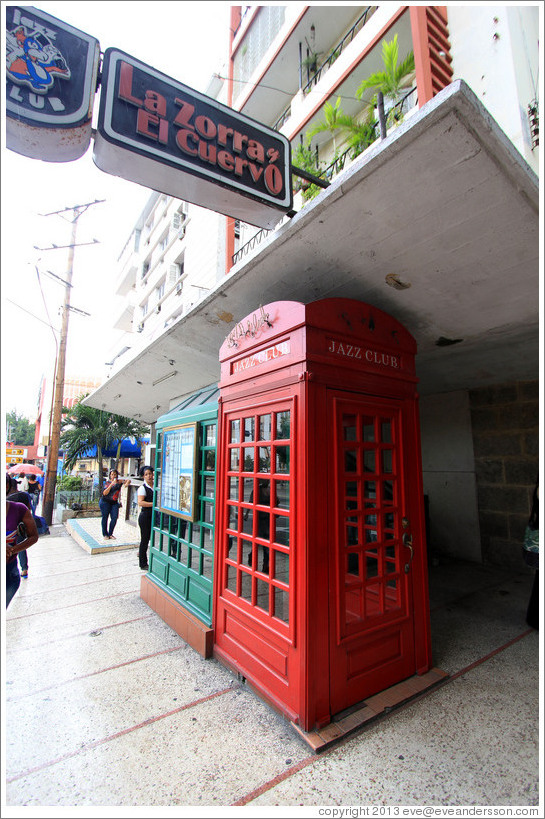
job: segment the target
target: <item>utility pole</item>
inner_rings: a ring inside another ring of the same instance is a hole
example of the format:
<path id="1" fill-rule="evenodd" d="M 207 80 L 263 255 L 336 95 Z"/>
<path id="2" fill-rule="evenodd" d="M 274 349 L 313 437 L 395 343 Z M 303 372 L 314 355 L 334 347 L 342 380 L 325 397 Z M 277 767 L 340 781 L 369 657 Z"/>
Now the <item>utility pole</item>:
<path id="1" fill-rule="evenodd" d="M 53 411 L 53 416 L 51 422 L 51 434 L 48 446 L 48 456 L 43 501 L 43 515 L 49 526 L 52 522 L 57 474 L 57 466 L 60 443 L 60 435 L 62 416 L 67 342 L 74 257 L 78 219 L 91 205 L 100 203 L 106 200 L 95 200 L 95 201 L 43 215 L 48 216 L 56 214 L 60 215 L 70 210 L 72 211 L 72 227 L 70 244 L 63 247 L 68 247 L 68 266 L 65 283 L 64 302 L 62 308 L 62 319 L 57 361 Z M 35 248 L 41 250 L 63 249 L 54 245 L 50 248 Z M 97 243 L 96 239 L 91 244 Z"/>

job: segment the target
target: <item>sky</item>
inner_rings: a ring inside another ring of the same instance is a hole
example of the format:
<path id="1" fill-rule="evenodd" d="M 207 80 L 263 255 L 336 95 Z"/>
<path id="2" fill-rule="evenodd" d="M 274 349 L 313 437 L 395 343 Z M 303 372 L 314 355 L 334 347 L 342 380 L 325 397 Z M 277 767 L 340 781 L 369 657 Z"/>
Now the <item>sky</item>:
<path id="1" fill-rule="evenodd" d="M 72 210 L 62 215 L 43 215 L 97 200 L 107 200 L 89 207 L 78 221 L 73 270 L 71 306 L 91 314 L 90 318 L 70 310 L 65 376 L 105 377 L 107 363 L 119 334 L 111 329 L 115 309 L 112 294 L 117 271 L 116 261 L 151 191 L 136 184 L 105 173 L 93 165 L 92 145 L 84 156 L 73 162 L 46 162 L 26 157 L 6 149 L 3 110 L 1 164 L 2 209 L 1 242 L 2 342 L 1 396 L 3 416 L 13 410 L 34 422 L 41 378 L 53 379 L 61 307 L 65 288 L 51 273 L 64 278 L 68 265 L 68 249 L 51 250 L 52 245 L 70 244 Z M 98 39 L 101 51 L 114 46 L 195 89 L 204 92 L 213 73 L 223 70 L 228 44 L 229 3 L 174 0 L 168 2 L 79 0 L 37 2 L 34 6 Z M 99 107 L 96 95 L 94 120 Z"/>

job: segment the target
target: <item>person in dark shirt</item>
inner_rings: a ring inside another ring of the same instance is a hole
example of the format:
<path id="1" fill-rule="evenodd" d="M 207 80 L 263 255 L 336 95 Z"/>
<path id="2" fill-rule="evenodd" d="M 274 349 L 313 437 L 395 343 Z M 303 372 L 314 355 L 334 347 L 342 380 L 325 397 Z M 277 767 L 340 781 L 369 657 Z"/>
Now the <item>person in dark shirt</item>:
<path id="1" fill-rule="evenodd" d="M 12 478 L 6 475 L 6 496 L 11 501 L 24 504 L 33 512 L 31 496 L 29 492 L 19 491 L 17 487 L 17 482 Z M 25 550 L 18 553 L 18 559 L 21 572 L 21 575 L 24 579 L 28 578 L 28 558 L 27 551 Z M 18 544 L 22 539 L 19 535 L 16 539 Z"/>
<path id="2" fill-rule="evenodd" d="M 116 525 L 121 505 L 120 498 L 121 487 L 130 485 L 130 479 L 124 480 L 119 478 L 118 470 L 112 469 L 109 474 L 109 479 L 106 483 L 99 501 L 99 505 L 102 515 L 102 535 L 106 540 L 115 539 L 113 532 Z"/>
<path id="3" fill-rule="evenodd" d="M 32 504 L 32 511 L 34 515 L 38 504 L 41 488 L 40 484 L 35 475 L 31 474 L 27 476 L 28 480 L 28 493 L 30 496 Z"/>
<path id="4" fill-rule="evenodd" d="M 141 539 L 139 549 L 139 561 L 140 569 L 145 570 L 149 568 L 147 552 L 151 534 L 151 530 L 153 503 L 153 491 L 154 471 L 151 466 L 145 466 L 142 471 L 142 475 L 144 479 L 144 484 L 138 490 L 137 497 L 137 501 L 140 511 L 138 519 L 141 535 Z"/>
<path id="5" fill-rule="evenodd" d="M 11 500 L 8 496 L 11 480 L 10 476 L 6 474 L 6 515 L 5 519 L 6 527 L 6 609 L 9 605 L 20 585 L 20 578 L 17 555 L 31 546 L 38 540 L 38 531 L 30 509 L 23 503 Z M 21 523 L 23 529 L 20 531 Z"/>

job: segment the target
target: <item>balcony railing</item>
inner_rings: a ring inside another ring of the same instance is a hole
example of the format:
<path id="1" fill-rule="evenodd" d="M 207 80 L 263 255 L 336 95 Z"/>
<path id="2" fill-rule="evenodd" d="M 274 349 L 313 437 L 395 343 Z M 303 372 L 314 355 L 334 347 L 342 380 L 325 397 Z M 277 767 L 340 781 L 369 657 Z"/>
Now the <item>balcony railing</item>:
<path id="1" fill-rule="evenodd" d="M 302 88 L 303 94 L 307 94 L 310 90 L 311 86 L 317 84 L 321 78 L 322 74 L 326 72 L 333 64 L 340 55 L 345 47 L 352 42 L 354 38 L 365 25 L 376 9 L 376 6 L 368 6 L 356 21 L 349 31 L 337 45 L 333 49 L 322 63 L 319 69 L 316 70 L 309 79 L 306 85 Z"/>
<path id="2" fill-rule="evenodd" d="M 242 257 L 248 253 L 264 239 L 268 234 L 272 232 L 271 229 L 262 228 L 247 242 L 238 249 L 232 257 L 232 262 L 234 266 Z"/>
<path id="3" fill-rule="evenodd" d="M 337 175 L 344 170 L 347 158 L 354 159 L 357 155 L 351 146 L 338 156 L 325 168 L 314 173 L 315 176 L 330 182 Z M 417 101 L 416 96 L 417 88 L 413 87 L 388 111 L 387 116 L 390 121 L 400 121 L 408 111 L 415 107 Z M 233 266 L 258 245 L 262 242 L 265 237 L 273 231 L 269 229 L 261 229 L 247 242 L 238 249 L 232 257 Z M 375 137 L 367 147 L 374 143 L 380 137 L 380 124 L 377 119 L 373 124 Z M 298 192 L 302 187 L 301 181 L 298 177 L 294 183 L 293 192 Z"/>
<path id="4" fill-rule="evenodd" d="M 304 94 L 308 93 L 312 85 L 317 83 L 320 79 L 323 73 L 329 69 L 340 55 L 345 47 L 351 42 L 368 21 L 376 9 L 376 6 L 369 6 L 363 12 L 340 42 L 336 45 L 323 62 L 318 70 L 310 76 L 307 83 L 302 89 Z M 284 123 L 291 117 L 291 103 L 284 111 L 272 126 L 272 130 L 280 130 Z"/>
<path id="5" fill-rule="evenodd" d="M 287 120 L 291 117 L 291 103 L 284 111 L 280 116 L 276 122 L 272 126 L 273 130 L 279 131 Z"/>

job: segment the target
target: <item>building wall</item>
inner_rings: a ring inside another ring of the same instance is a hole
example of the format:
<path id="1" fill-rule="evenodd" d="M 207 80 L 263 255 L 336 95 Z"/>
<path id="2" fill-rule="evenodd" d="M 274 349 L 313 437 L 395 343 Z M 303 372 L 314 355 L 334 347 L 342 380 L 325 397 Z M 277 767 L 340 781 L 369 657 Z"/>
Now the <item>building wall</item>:
<path id="1" fill-rule="evenodd" d="M 532 497 L 539 468 L 539 394 L 538 381 L 514 383 L 472 390 L 421 397 L 421 426 L 424 492 L 429 497 L 430 531 L 429 550 L 432 556 L 444 554 L 473 562 L 509 566 L 516 570 L 522 570 L 521 546 L 525 527 L 530 514 Z"/>
<path id="2" fill-rule="evenodd" d="M 188 273 L 187 288 L 190 295 L 188 301 L 197 302 L 202 297 L 206 295 L 206 291 L 213 288 L 219 279 L 223 277 L 225 269 L 225 217 L 206 209 L 190 205 L 189 209 L 191 237 L 187 244 L 185 259 L 185 269 Z"/>
<path id="3" fill-rule="evenodd" d="M 474 446 L 483 562 L 512 567 L 522 569 L 521 546 L 525 527 L 530 514 L 532 497 L 539 468 L 539 389 L 537 381 L 515 383 L 469 391 L 469 396 Z"/>
<path id="4" fill-rule="evenodd" d="M 421 397 L 420 405 L 424 492 L 429 498 L 430 538 L 428 549 L 431 555 L 443 554 L 474 562 L 482 562 L 475 466 L 469 398 L 467 391 L 455 392 Z"/>
<path id="5" fill-rule="evenodd" d="M 538 149 L 532 151 L 527 106 L 538 94 L 537 84 L 538 80 L 539 10 L 537 6 L 508 6 L 467 4 L 448 6 L 448 24 L 452 50 L 454 79 L 463 79 L 480 99 L 535 172 L 538 172 Z"/>
<path id="6" fill-rule="evenodd" d="M 132 235 L 133 239 L 127 241 L 119 259 L 116 292 L 118 303 L 118 318 L 116 328 L 125 332 L 115 343 L 111 350 L 113 372 L 157 337 L 171 324 L 187 312 L 212 289 L 225 272 L 225 217 L 205 209 L 168 196 L 152 193 Z M 135 233 L 139 234 L 138 241 L 134 241 Z M 150 271 L 143 275 L 143 269 Z"/>

